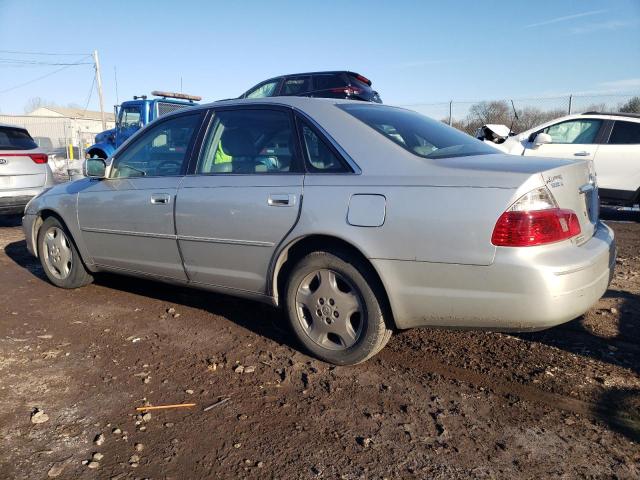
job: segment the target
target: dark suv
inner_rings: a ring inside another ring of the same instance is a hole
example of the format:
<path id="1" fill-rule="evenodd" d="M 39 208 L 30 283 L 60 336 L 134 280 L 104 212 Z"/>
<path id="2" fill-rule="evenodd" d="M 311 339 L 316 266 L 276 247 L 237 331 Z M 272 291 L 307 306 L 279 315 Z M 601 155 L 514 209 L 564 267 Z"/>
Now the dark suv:
<path id="1" fill-rule="evenodd" d="M 240 98 L 256 98 L 282 96 L 299 96 L 333 98 L 350 99 L 382 103 L 379 93 L 371 88 L 372 82 L 362 75 L 348 71 L 326 71 L 294 74 L 275 77 L 258 84 L 240 96 Z"/>

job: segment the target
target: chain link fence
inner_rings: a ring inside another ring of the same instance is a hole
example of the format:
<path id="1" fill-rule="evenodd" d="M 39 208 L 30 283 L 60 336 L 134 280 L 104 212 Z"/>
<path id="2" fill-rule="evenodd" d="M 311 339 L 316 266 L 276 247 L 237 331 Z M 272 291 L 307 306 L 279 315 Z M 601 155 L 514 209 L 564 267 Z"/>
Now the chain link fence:
<path id="1" fill-rule="evenodd" d="M 487 124 L 503 124 L 512 127 L 513 132 L 522 132 L 545 122 L 565 115 L 582 113 L 590 111 L 605 112 L 619 112 L 640 113 L 640 95 L 627 94 L 623 95 L 572 95 L 552 97 L 541 97 L 513 99 L 502 99 L 468 102 L 451 101 L 447 102 L 401 105 L 404 107 L 442 121 L 473 135 L 480 126 Z"/>

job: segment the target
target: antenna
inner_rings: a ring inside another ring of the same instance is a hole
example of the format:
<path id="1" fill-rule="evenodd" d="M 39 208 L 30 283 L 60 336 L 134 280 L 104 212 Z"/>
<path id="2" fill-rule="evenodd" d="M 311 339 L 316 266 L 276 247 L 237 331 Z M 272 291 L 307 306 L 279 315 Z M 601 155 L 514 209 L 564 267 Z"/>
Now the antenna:
<path id="1" fill-rule="evenodd" d="M 519 117 L 513 101 L 512 99 L 510 100 L 514 114 L 511 124 L 509 128 L 509 135 L 511 135 L 513 131 L 513 127 L 515 122 L 515 120 L 519 120 Z"/>

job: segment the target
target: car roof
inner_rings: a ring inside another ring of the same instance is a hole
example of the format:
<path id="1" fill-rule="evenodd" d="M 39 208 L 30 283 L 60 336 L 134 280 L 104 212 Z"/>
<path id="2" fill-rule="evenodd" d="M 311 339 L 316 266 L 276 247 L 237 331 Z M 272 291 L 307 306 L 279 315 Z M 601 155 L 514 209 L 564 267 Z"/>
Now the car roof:
<path id="1" fill-rule="evenodd" d="M 0 123 L 0 127 L 9 128 L 14 128 L 23 130 L 27 130 L 26 128 L 21 126 L 10 124 Z"/>
<path id="2" fill-rule="evenodd" d="M 327 71 L 315 71 L 311 72 L 293 73 L 280 75 L 272 77 L 266 80 L 261 81 L 260 83 L 271 80 L 287 77 L 295 76 L 310 75 L 333 74 L 339 74 L 344 73 L 354 75 L 358 75 L 356 72 L 348 70 L 331 70 Z"/>
<path id="3" fill-rule="evenodd" d="M 580 115 L 596 115 L 611 116 L 618 117 L 616 116 L 632 118 L 636 119 L 640 119 L 640 114 L 638 113 L 616 112 L 606 112 L 588 111 L 590 112 L 585 112 Z"/>
<path id="4" fill-rule="evenodd" d="M 269 105 L 286 106 L 305 110 L 308 108 L 312 108 L 316 105 L 321 105 L 326 106 L 334 104 L 350 104 L 383 106 L 391 108 L 391 106 L 360 101 L 336 98 L 310 97 L 286 96 L 275 96 L 277 97 L 245 98 L 241 98 L 221 100 L 204 104 L 195 105 L 191 108 L 187 110 L 180 110 L 164 116 L 161 118 L 165 118 L 169 115 L 175 115 L 181 113 L 186 113 L 198 109 L 219 108 L 224 106 L 249 105 Z"/>

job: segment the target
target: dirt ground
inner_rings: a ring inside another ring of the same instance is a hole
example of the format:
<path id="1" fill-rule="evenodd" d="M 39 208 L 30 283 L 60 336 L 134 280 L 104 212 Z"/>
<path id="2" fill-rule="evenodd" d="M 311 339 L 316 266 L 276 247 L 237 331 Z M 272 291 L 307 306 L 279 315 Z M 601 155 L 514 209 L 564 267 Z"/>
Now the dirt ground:
<path id="1" fill-rule="evenodd" d="M 18 219 L 0 220 L 0 478 L 43 479 L 56 475 L 66 479 L 334 478 L 349 479 L 551 478 L 640 479 L 640 223 L 616 213 L 610 223 L 618 237 L 619 257 L 615 278 L 605 297 L 582 318 L 545 332 L 522 335 L 421 329 L 398 333 L 378 356 L 358 367 L 332 367 L 302 354 L 285 327 L 281 313 L 263 305 L 142 280 L 100 275 L 94 284 L 76 291 L 59 290 L 46 282 L 37 261 L 28 255 Z M 134 409 L 147 403 L 154 405 L 194 402 L 194 408 L 153 412 L 142 420 Z M 49 417 L 44 423 L 31 423 L 36 408 Z"/>

